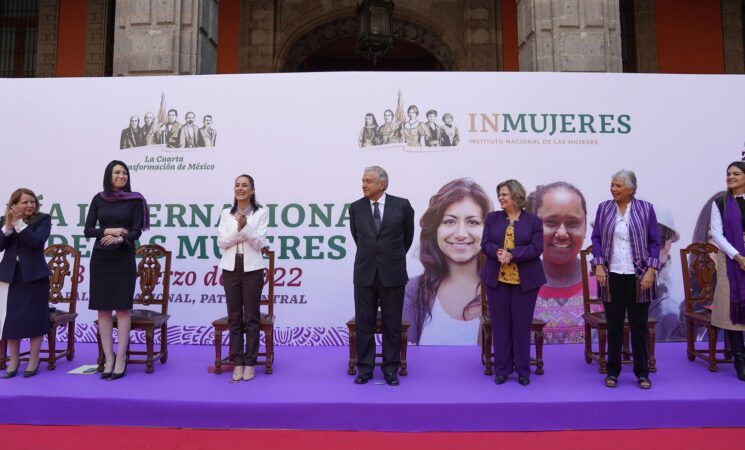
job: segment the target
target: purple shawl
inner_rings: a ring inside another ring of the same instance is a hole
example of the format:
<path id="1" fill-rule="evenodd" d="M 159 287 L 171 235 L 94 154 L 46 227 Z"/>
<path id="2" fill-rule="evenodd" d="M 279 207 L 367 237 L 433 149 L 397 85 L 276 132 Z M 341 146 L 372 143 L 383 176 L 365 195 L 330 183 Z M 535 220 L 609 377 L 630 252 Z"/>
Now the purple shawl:
<path id="1" fill-rule="evenodd" d="M 741 270 L 739 264 L 732 259 L 727 258 L 726 268 L 730 287 L 730 319 L 735 324 L 745 324 L 745 272 Z M 724 223 L 723 225 L 725 238 L 732 244 L 739 254 L 745 256 L 745 243 L 743 239 L 743 230 L 741 212 L 733 195 L 725 195 L 724 214 Z"/>
<path id="2" fill-rule="evenodd" d="M 99 193 L 100 197 L 107 202 L 115 202 L 127 200 L 140 200 L 143 208 L 143 231 L 149 230 L 150 226 L 149 213 L 147 202 L 143 195 L 138 192 L 128 192 L 121 190 L 117 190 L 110 193 L 103 191 Z"/>

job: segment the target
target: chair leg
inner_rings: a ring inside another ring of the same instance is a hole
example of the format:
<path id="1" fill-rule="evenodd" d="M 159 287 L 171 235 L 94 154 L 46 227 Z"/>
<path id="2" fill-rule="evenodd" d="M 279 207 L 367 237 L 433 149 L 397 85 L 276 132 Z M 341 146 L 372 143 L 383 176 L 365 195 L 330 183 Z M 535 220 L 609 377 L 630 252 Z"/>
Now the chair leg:
<path id="1" fill-rule="evenodd" d="M 153 360 L 154 348 L 154 332 L 153 328 L 148 328 L 145 330 L 146 344 L 146 373 L 150 374 L 154 372 L 154 364 Z"/>
<path id="2" fill-rule="evenodd" d="M 47 370 L 54 370 L 56 367 L 56 359 L 57 355 L 56 346 L 56 342 L 57 328 L 56 324 L 51 324 L 50 329 L 48 335 L 48 351 L 49 349 L 48 358 L 48 363 Z"/>
<path id="3" fill-rule="evenodd" d="M 708 330 L 708 359 L 709 365 L 708 369 L 712 372 L 717 372 L 719 369 L 717 365 L 716 356 L 716 346 L 718 333 L 718 329 L 710 324 Z"/>
<path id="4" fill-rule="evenodd" d="M 490 376 L 493 375 L 493 364 L 492 351 L 493 337 L 492 332 L 491 325 L 484 327 L 485 333 L 484 349 L 487 368 L 485 373 Z"/>
<path id="5" fill-rule="evenodd" d="M 349 327 L 349 351 L 348 374 L 351 375 L 356 375 L 356 364 L 357 360 L 356 347 L 356 331 Z"/>
<path id="6" fill-rule="evenodd" d="M 607 335 L 607 331 L 605 330 L 598 329 L 599 350 L 598 355 L 599 369 L 599 373 L 603 374 L 607 373 L 606 365 L 607 365 L 606 355 Z"/>
<path id="7" fill-rule="evenodd" d="M 407 357 L 408 335 L 408 330 L 402 333 L 401 361 L 401 366 L 399 372 L 401 376 L 408 376 L 407 365 Z"/>
<path id="8" fill-rule="evenodd" d="M 622 353 L 622 362 L 631 362 L 630 339 L 629 325 L 624 324 L 623 336 Z"/>
<path id="9" fill-rule="evenodd" d="M 161 355 L 160 360 L 161 364 L 166 364 L 168 357 L 168 341 L 167 326 L 167 322 L 161 326 L 161 342 L 160 351 Z"/>
<path id="10" fill-rule="evenodd" d="M 67 349 L 66 354 L 66 358 L 68 361 L 72 361 L 74 357 L 75 353 L 75 331 L 76 325 L 74 320 L 68 324 Z"/>
<path id="11" fill-rule="evenodd" d="M 272 374 L 273 372 L 274 349 L 273 346 L 273 327 L 270 327 L 265 333 L 266 358 L 266 362 L 264 372 L 266 374 Z"/>
<path id="12" fill-rule="evenodd" d="M 655 351 L 656 335 L 656 331 L 655 326 L 649 326 L 649 368 L 650 372 L 655 373 L 657 372 L 656 363 Z"/>
<path id="13" fill-rule="evenodd" d="M 216 327 L 215 326 L 214 336 L 215 358 L 215 367 L 214 372 L 217 376 L 222 373 L 222 359 L 221 355 L 222 343 L 222 330 Z"/>
<path id="14" fill-rule="evenodd" d="M 694 348 L 695 334 L 694 322 L 690 320 L 686 320 L 686 328 L 687 334 L 686 332 L 687 348 L 687 357 L 690 362 L 695 360 Z"/>
<path id="15" fill-rule="evenodd" d="M 97 336 L 98 352 L 97 365 L 98 363 L 97 372 L 103 372 L 104 368 L 105 361 L 105 357 L 102 345 L 101 337 L 100 332 L 100 328 L 97 327 Z"/>
<path id="16" fill-rule="evenodd" d="M 591 364 L 592 360 L 592 341 L 591 328 L 589 323 L 585 322 L 584 327 L 584 348 L 585 346 L 584 354 L 586 364 Z"/>
<path id="17" fill-rule="evenodd" d="M 544 336 L 543 332 L 540 331 L 535 333 L 536 357 L 536 366 L 535 375 L 541 375 L 545 373 L 543 368 L 544 364 L 543 359 L 543 346 Z"/>
<path id="18" fill-rule="evenodd" d="M 0 370 L 5 370 L 7 366 L 6 364 L 7 360 L 7 341 L 5 340 L 0 340 Z"/>
<path id="19" fill-rule="evenodd" d="M 481 355 L 482 365 L 486 366 L 485 367 L 485 375 L 492 375 L 493 373 L 490 366 L 486 355 L 488 342 L 486 336 L 485 324 L 482 323 L 480 327 L 480 335 Z"/>

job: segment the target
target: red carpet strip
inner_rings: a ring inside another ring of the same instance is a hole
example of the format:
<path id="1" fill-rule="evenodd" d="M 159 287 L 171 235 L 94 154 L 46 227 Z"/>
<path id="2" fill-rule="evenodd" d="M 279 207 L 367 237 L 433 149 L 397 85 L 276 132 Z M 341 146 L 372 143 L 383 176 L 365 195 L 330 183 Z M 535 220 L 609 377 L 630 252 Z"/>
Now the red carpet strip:
<path id="1" fill-rule="evenodd" d="M 733 449 L 745 449 L 745 429 L 717 428 L 540 432 L 422 433 L 396 433 L 340 431 L 264 430 L 222 430 L 73 426 L 0 425 L 0 443 L 2 449 L 73 449 L 77 450 L 100 449 L 178 449 L 182 450 L 223 449 L 339 449 L 372 450 L 386 449 L 431 450 L 472 449 L 476 450 L 515 449 L 570 450 L 589 448 L 608 450 L 651 449 L 698 450 L 708 448 Z"/>

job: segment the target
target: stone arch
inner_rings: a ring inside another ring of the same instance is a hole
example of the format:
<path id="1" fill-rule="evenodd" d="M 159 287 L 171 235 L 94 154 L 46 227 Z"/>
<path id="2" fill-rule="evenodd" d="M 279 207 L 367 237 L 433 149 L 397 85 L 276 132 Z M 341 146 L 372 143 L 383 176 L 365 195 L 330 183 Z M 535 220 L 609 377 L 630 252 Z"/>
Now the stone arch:
<path id="1" fill-rule="evenodd" d="M 327 44 L 340 39 L 355 36 L 358 28 L 357 21 L 354 16 L 331 18 L 325 17 L 320 20 L 302 30 L 296 30 L 295 37 L 286 39 L 286 43 L 278 52 L 275 67 L 275 71 L 286 72 L 293 71 L 309 56 Z M 405 14 L 394 16 L 394 38 L 406 41 L 422 48 L 436 58 L 446 70 L 451 71 L 461 70 L 465 65 L 465 53 L 460 47 L 451 45 L 455 40 L 452 36 L 448 36 L 446 32 L 438 30 L 434 27 L 421 24 Z"/>

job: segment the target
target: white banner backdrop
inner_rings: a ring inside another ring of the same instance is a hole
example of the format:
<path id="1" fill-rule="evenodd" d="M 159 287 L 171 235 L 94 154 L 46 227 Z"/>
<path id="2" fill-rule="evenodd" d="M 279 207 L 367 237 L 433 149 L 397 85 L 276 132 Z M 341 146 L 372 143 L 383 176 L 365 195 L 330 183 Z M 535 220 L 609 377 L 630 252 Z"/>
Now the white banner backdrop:
<path id="1" fill-rule="evenodd" d="M 379 164 L 389 172 L 389 193 L 409 198 L 416 212 L 417 233 L 408 260 L 410 283 L 405 313 L 415 329 L 409 340 L 426 344 L 475 344 L 478 319 L 477 291 L 475 263 L 486 199 L 496 205 L 495 184 L 511 177 L 520 180 L 529 192 L 554 182 L 571 183 L 587 202 L 586 223 L 577 192 L 563 184 L 540 195 L 538 212 L 546 223 L 546 266 L 552 286 L 543 290 L 536 314 L 549 322 L 549 342 L 580 341 L 581 307 L 577 251 L 588 244 L 597 203 L 609 198 L 610 175 L 623 167 L 637 172 L 639 197 L 653 202 L 671 243 L 669 269 L 661 278 L 666 294 L 651 312 L 666 323 L 662 337 L 676 338 L 685 333 L 678 323 L 683 288 L 678 249 L 691 242 L 699 213 L 714 193 L 724 188 L 725 165 L 742 157 L 745 132 L 745 78 L 736 76 L 510 73 L 321 73 L 183 77 L 0 80 L 3 168 L 0 178 L 0 197 L 7 198 L 16 187 L 28 187 L 43 196 L 42 210 L 53 215 L 52 243 L 66 242 L 83 251 L 84 280 L 80 287 L 78 340 L 95 341 L 94 314 L 88 310 L 88 262 L 93 243 L 83 238 L 83 224 L 90 199 L 101 190 L 104 166 L 115 158 L 129 164 L 132 187 L 149 199 L 152 228 L 139 241 L 161 244 L 174 253 L 169 336 L 174 343 L 211 343 L 210 321 L 225 314 L 224 291 L 218 283 L 216 229 L 221 209 L 232 202 L 232 186 L 237 174 L 248 173 L 255 178 L 257 200 L 270 210 L 269 236 L 277 257 L 276 315 L 278 344 L 329 345 L 346 343 L 345 323 L 353 314 L 352 269 L 355 247 L 348 230 L 347 205 L 360 197 L 363 167 Z M 419 221 L 440 189 L 428 221 L 432 239 L 421 245 Z M 181 135 L 164 126 L 170 118 L 182 125 Z M 486 191 L 467 183 L 446 184 L 466 177 Z M 469 188 L 466 201 L 448 202 Z M 151 134 L 139 127 L 153 122 Z M 429 261 L 426 277 L 420 257 Z M 183 125 L 194 116 L 194 128 Z"/>

